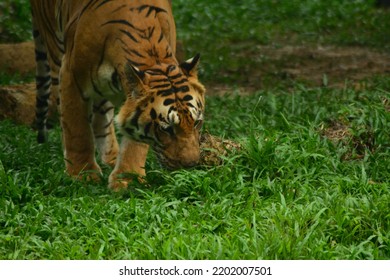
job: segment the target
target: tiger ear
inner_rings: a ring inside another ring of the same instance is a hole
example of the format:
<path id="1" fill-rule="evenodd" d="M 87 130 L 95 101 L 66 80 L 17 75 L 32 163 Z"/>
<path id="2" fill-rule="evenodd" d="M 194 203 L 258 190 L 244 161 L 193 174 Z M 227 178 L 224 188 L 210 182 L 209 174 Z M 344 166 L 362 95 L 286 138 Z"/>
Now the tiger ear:
<path id="1" fill-rule="evenodd" d="M 199 64 L 200 58 L 200 54 L 198 53 L 192 58 L 180 64 L 180 66 L 183 72 L 188 76 L 192 76 L 196 77 L 198 72 L 197 69 Z"/>
<path id="2" fill-rule="evenodd" d="M 138 68 L 129 63 L 127 63 L 125 69 L 126 79 L 129 86 L 129 91 L 132 93 L 133 97 L 139 97 L 139 96 L 143 90 L 147 89 L 148 77 L 147 73 L 146 73 Z"/>
<path id="3" fill-rule="evenodd" d="M 138 68 L 129 63 L 127 64 L 126 65 L 126 77 L 128 81 L 132 84 L 136 83 L 137 82 L 143 84 L 145 84 L 146 79 L 146 75 L 144 71 L 142 71 Z"/>

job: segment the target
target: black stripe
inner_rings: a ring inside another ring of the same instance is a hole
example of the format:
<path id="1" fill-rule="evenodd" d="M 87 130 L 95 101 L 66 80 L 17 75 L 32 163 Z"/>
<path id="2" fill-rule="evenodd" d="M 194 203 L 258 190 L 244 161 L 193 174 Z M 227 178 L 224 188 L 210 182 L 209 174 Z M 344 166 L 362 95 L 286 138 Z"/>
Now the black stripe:
<path id="1" fill-rule="evenodd" d="M 149 28 L 151 27 L 148 28 L 149 34 L 149 39 L 152 37 L 155 30 L 155 29 L 154 25 L 153 27 Z"/>
<path id="2" fill-rule="evenodd" d="M 36 61 L 46 61 L 47 59 L 47 53 L 45 52 L 40 51 L 36 50 L 35 51 L 35 57 Z"/>
<path id="3" fill-rule="evenodd" d="M 138 107 L 137 107 L 136 111 L 130 122 L 132 126 L 134 126 L 138 129 L 139 129 L 138 120 L 141 114 L 142 114 L 142 110 Z"/>
<path id="4" fill-rule="evenodd" d="M 97 105 L 93 105 L 94 112 L 100 111 L 103 106 L 109 101 L 105 99 L 104 99 L 96 106 Z"/>
<path id="5" fill-rule="evenodd" d="M 37 98 L 36 101 L 36 107 L 43 109 L 43 108 L 47 109 L 46 108 L 48 105 L 48 100 L 49 96 L 47 96 L 47 98 L 42 99 L 41 97 Z M 40 114 L 42 114 L 42 111 L 40 111 Z"/>
<path id="6" fill-rule="evenodd" d="M 119 7 L 112 11 L 112 15 L 113 14 L 126 7 L 128 6 L 125 4 L 124 4 L 120 6 Z"/>
<path id="7" fill-rule="evenodd" d="M 161 30 L 160 36 L 158 40 L 158 44 L 159 43 L 163 40 L 164 36 L 163 32 Z"/>
<path id="8" fill-rule="evenodd" d="M 157 113 L 155 109 L 153 107 L 150 112 L 150 116 L 152 120 L 155 120 L 157 117 Z"/>
<path id="9" fill-rule="evenodd" d="M 163 104 L 164 106 L 168 106 L 174 103 L 176 101 L 173 99 L 169 98 L 165 100 L 164 100 Z"/>
<path id="10" fill-rule="evenodd" d="M 168 115 L 173 111 L 177 111 L 177 107 L 175 106 L 170 106 L 170 107 L 168 111 Z"/>
<path id="11" fill-rule="evenodd" d="M 147 64 L 139 62 L 136 62 L 131 60 L 127 58 L 128 63 L 129 63 L 134 66 L 137 67 L 143 66 L 147 66 Z"/>
<path id="12" fill-rule="evenodd" d="M 183 86 L 181 87 L 173 87 L 174 92 L 176 93 L 180 92 L 184 93 L 182 92 L 187 92 L 189 91 L 189 87 L 187 86 Z"/>
<path id="13" fill-rule="evenodd" d="M 115 68 L 114 72 L 112 74 L 111 78 L 111 82 L 115 88 L 115 89 L 119 91 L 120 89 L 119 83 L 120 83 L 119 79 L 119 75 L 117 69 Z"/>
<path id="14" fill-rule="evenodd" d="M 106 125 L 105 124 L 103 128 L 107 128 L 112 124 L 114 119 L 112 117 L 111 119 Z"/>
<path id="15" fill-rule="evenodd" d="M 57 78 L 51 77 L 51 84 L 55 86 L 58 85 L 59 85 L 59 79 Z"/>
<path id="16" fill-rule="evenodd" d="M 172 88 L 170 88 L 166 90 L 161 90 L 157 92 L 158 97 L 159 96 L 166 97 L 173 94 L 174 92 Z"/>
<path id="17" fill-rule="evenodd" d="M 77 81 L 76 77 L 76 73 L 75 72 L 71 73 L 73 74 L 73 79 L 74 83 L 76 86 L 80 94 L 81 98 L 81 100 L 82 98 L 84 102 L 88 102 L 89 101 L 89 97 L 85 97 L 83 93 L 83 91 L 80 85 Z"/>
<path id="18" fill-rule="evenodd" d="M 60 23 L 59 26 L 59 30 L 62 34 L 63 30 L 63 26 L 62 21 L 63 23 L 63 18 L 62 11 L 60 11 L 58 17 L 58 21 L 56 22 Z"/>
<path id="19" fill-rule="evenodd" d="M 39 31 L 37 30 L 33 30 L 33 38 L 35 39 L 39 37 L 40 35 Z"/>
<path id="20" fill-rule="evenodd" d="M 134 129 L 128 128 L 127 127 L 123 129 L 125 130 L 127 134 L 132 136 L 134 133 Z"/>
<path id="21" fill-rule="evenodd" d="M 138 8 L 139 13 L 140 12 L 144 11 L 143 10 L 148 8 L 149 9 L 146 15 L 146 17 L 149 17 L 152 12 L 155 12 L 156 14 L 156 15 L 161 12 L 165 12 L 166 14 L 166 10 L 160 8 L 155 6 L 147 5 L 143 5 Z"/>
<path id="22" fill-rule="evenodd" d="M 94 9 L 96 10 L 106 4 L 110 2 L 112 2 L 112 0 L 104 0 Z"/>
<path id="23" fill-rule="evenodd" d="M 180 100 L 184 101 L 188 101 L 193 100 L 193 96 L 192 96 L 188 94 L 189 95 L 186 95 Z"/>
<path id="24" fill-rule="evenodd" d="M 142 135 L 141 136 L 140 134 L 139 139 L 144 141 L 146 142 L 150 142 L 148 143 L 152 142 L 152 143 L 154 142 L 154 138 L 148 136 Z"/>
<path id="25" fill-rule="evenodd" d="M 89 7 L 90 6 L 94 4 L 93 2 L 95 1 L 96 3 L 96 0 L 90 0 L 84 7 L 81 12 L 79 16 L 78 17 L 78 18 L 82 18 L 81 17 L 84 13 Z"/>
<path id="26" fill-rule="evenodd" d="M 110 136 L 110 132 L 104 134 L 100 134 L 96 135 L 95 133 L 94 137 L 97 138 L 104 138 L 108 136 L 109 134 Z"/>
<path id="27" fill-rule="evenodd" d="M 45 84 L 43 87 L 44 90 L 47 91 L 48 91 L 51 85 L 51 83 L 47 83 L 49 84 Z"/>
<path id="28" fill-rule="evenodd" d="M 167 68 L 167 72 L 166 70 L 167 73 L 172 72 L 175 68 L 176 70 L 176 65 L 169 65 Z"/>
<path id="29" fill-rule="evenodd" d="M 168 87 L 169 89 L 170 85 L 171 84 L 160 84 L 162 85 L 151 86 L 151 88 L 156 89 L 167 88 Z"/>
<path id="30" fill-rule="evenodd" d="M 48 83 L 50 82 L 51 78 L 49 75 L 47 76 L 37 76 L 35 77 L 37 89 L 38 89 L 44 86 Z"/>
<path id="31" fill-rule="evenodd" d="M 139 42 L 131 33 L 125 30 L 121 29 L 120 28 L 120 32 L 124 33 L 126 36 L 127 36 L 133 41 L 137 43 Z"/>
<path id="32" fill-rule="evenodd" d="M 183 78 L 183 79 L 173 83 L 175 84 L 173 85 L 179 85 L 187 82 L 188 80 L 185 78 Z"/>
<path id="33" fill-rule="evenodd" d="M 116 108 L 112 106 L 107 108 L 103 111 L 101 111 L 98 113 L 105 114 L 106 114 L 110 111 L 115 109 Z"/>
<path id="34" fill-rule="evenodd" d="M 50 52 L 50 57 L 55 65 L 59 67 L 60 69 L 61 67 L 62 61 L 58 58 L 57 57 L 54 52 L 49 50 Z"/>
<path id="35" fill-rule="evenodd" d="M 104 26 L 110 24 L 119 24 L 127 26 L 132 28 L 140 32 L 141 32 L 145 31 L 136 27 L 132 24 L 126 20 L 124 19 L 120 19 L 118 20 L 111 20 L 106 22 L 101 25 L 102 26 Z"/>
<path id="36" fill-rule="evenodd" d="M 150 129 L 152 125 L 152 122 L 149 122 L 149 123 L 145 125 L 144 130 L 144 131 L 145 136 L 146 138 L 149 133 Z"/>
<path id="37" fill-rule="evenodd" d="M 172 80 L 177 79 L 182 77 L 182 75 L 183 74 L 179 73 L 173 76 L 169 76 L 169 80 L 170 78 Z"/>
<path id="38" fill-rule="evenodd" d="M 146 57 L 138 52 L 139 51 L 134 50 L 130 50 L 130 53 L 132 53 L 139 57 L 143 58 L 147 58 Z"/>
<path id="39" fill-rule="evenodd" d="M 93 88 L 93 89 L 98 95 L 103 96 L 103 94 L 98 88 L 92 77 L 91 76 L 91 81 Z"/>
<path id="40" fill-rule="evenodd" d="M 156 76 L 162 75 L 166 76 L 166 72 L 160 69 L 149 69 L 151 70 L 147 70 L 147 72 L 149 75 Z"/>
<path id="41" fill-rule="evenodd" d="M 164 78 L 160 79 L 157 79 L 149 82 L 151 83 L 149 84 L 163 82 L 167 83 L 170 81 L 168 79 Z"/>

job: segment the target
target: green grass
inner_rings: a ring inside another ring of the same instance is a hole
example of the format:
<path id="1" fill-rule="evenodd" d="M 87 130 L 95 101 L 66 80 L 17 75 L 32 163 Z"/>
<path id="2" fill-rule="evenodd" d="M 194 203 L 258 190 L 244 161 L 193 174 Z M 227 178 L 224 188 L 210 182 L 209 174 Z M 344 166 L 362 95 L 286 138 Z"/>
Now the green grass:
<path id="1" fill-rule="evenodd" d="M 27 127 L 14 125 L 11 121 L 0 121 L 0 259 L 390 259 L 390 87 L 390 77 L 375 77 L 362 89 L 346 88 L 338 89 L 325 87 L 315 88 L 296 83 L 286 89 L 280 85 L 243 96 L 231 89 L 225 97 L 208 96 L 205 129 L 214 134 L 241 142 L 243 150 L 228 155 L 220 166 L 168 172 L 160 168 L 151 154 L 147 163 L 149 187 L 136 184 L 131 192 L 113 193 L 106 188 L 110 168 L 104 167 L 102 183 L 73 182 L 64 172 L 59 127 L 50 131 L 50 144 L 37 145 L 35 131 Z M 233 84 L 249 62 L 235 53 L 243 48 L 250 50 L 261 44 L 327 44 L 365 46 L 389 52 L 389 31 L 388 11 L 375 9 L 372 1 L 250 1 L 193 1 L 173 0 L 179 34 L 189 54 L 202 53 L 203 81 Z M 18 18 L 15 10 L 28 8 L 25 0 L 17 0 L 0 21 L 1 28 L 17 22 L 8 33 L 2 32 L 2 40 L 20 41 L 31 37 L 26 18 Z M 0 84 L 16 83 L 18 77 L 1 75 Z M 333 138 L 331 132 L 343 128 L 342 138 Z M 11 5 L 6 1 L 0 7 Z"/>
<path id="2" fill-rule="evenodd" d="M 51 142 L 47 145 L 35 144 L 35 133 L 27 128 L 4 121 L 0 123 L 1 147 L 0 188 L 0 257 L 7 259 L 234 259 L 390 259 L 390 216 L 388 210 L 390 203 L 389 113 L 382 101 L 390 95 L 378 85 L 361 92 L 347 89 L 336 91 L 325 88 L 309 89 L 299 85 L 291 92 L 273 91 L 259 92 L 250 97 L 234 96 L 220 98 L 209 98 L 207 129 L 214 134 L 224 135 L 241 142 L 244 147 L 242 151 L 228 156 L 223 165 L 187 171 L 168 172 L 159 168 L 152 156 L 149 161 L 147 179 L 152 187 L 136 186 L 134 191 L 117 194 L 108 191 L 105 182 L 91 184 L 73 181 L 64 174 L 60 138 L 58 128 L 51 132 Z M 351 129 L 353 140 L 336 143 L 324 137 L 323 128 L 331 126 L 333 120 L 344 120 Z M 106 182 L 110 170 L 105 167 L 103 178 Z M 366 137 L 360 135 L 374 135 L 369 144 Z M 343 159 L 346 152 L 351 154 L 348 160 Z M 357 149 L 356 141 L 362 143 Z"/>
<path id="3" fill-rule="evenodd" d="M 375 8 L 374 1 L 344 0 L 283 0 L 279 1 L 259 0 L 249 0 L 238 2 L 233 0 L 217 1 L 200 0 L 192 1 L 190 5 L 184 0 L 174 1 L 175 18 L 178 28 L 178 36 L 183 40 L 188 54 L 191 55 L 198 52 L 202 52 L 203 70 L 203 78 L 210 81 L 234 84 L 243 70 L 250 68 L 256 58 L 246 59 L 243 54 L 256 52 L 259 45 L 272 45 L 277 46 L 311 44 L 327 44 L 347 46 L 362 46 L 376 48 L 390 52 L 390 37 L 388 32 L 390 29 L 389 10 Z"/>

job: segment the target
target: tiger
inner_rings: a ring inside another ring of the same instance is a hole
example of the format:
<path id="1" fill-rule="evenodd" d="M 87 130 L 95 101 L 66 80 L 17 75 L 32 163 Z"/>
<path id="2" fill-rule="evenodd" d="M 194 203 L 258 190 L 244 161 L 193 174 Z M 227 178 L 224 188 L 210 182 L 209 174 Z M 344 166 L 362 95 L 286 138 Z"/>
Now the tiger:
<path id="1" fill-rule="evenodd" d="M 38 131 L 38 143 L 48 142 L 47 115 L 50 95 L 54 95 L 58 107 L 62 136 L 63 153 L 66 173 L 77 180 L 86 177 L 93 180 L 100 180 L 102 171 L 95 154 L 99 155 L 101 162 L 113 167 L 108 179 L 108 187 L 114 190 L 125 189 L 132 182 L 134 175 L 142 181 L 146 174 L 145 167 L 149 146 L 155 154 L 162 166 L 170 170 L 195 167 L 200 161 L 200 133 L 204 121 L 205 99 L 206 87 L 198 80 L 199 54 L 183 62 L 179 62 L 176 57 L 176 27 L 172 12 L 172 2 L 167 0 L 30 0 L 32 15 L 33 35 L 35 46 L 37 97 L 36 108 L 36 124 Z M 116 134 L 116 127 L 121 135 L 119 143 Z"/>

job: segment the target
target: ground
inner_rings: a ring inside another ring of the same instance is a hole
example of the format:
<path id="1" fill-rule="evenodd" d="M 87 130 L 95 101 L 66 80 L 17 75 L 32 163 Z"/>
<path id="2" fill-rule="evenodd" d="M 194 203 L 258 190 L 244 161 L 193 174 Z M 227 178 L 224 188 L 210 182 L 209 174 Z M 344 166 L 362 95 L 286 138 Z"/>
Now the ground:
<path id="1" fill-rule="evenodd" d="M 234 47 L 236 51 L 234 55 L 248 61 L 247 67 L 243 69 L 227 69 L 223 75 L 236 77 L 237 82 L 234 86 L 230 85 L 210 83 L 206 84 L 208 95 L 222 95 L 235 89 L 242 94 L 246 94 L 272 86 L 294 82 L 300 82 L 313 86 L 324 86 L 340 88 L 344 87 L 348 84 L 356 89 L 364 87 L 366 81 L 376 75 L 390 74 L 390 55 L 361 47 L 342 47 L 314 45 L 296 46 L 289 45 L 281 46 L 267 46 L 259 45 L 254 48 L 246 48 L 245 44 L 241 43 Z M 34 114 L 35 90 L 33 84 L 0 87 L 0 118 L 11 118 L 20 123 L 31 125 Z M 17 73 L 28 75 L 34 73 L 33 42 L 27 42 L 19 44 L 6 44 L 0 45 L 0 60 L 5 62 L 2 70 L 10 75 Z M 336 122 L 323 129 L 323 135 L 334 140 L 354 141 L 350 136 L 348 125 Z M 389 107 L 388 100 L 383 100 L 384 104 Z M 55 112 L 55 107 L 50 110 Z M 238 76 L 234 71 L 239 72 Z"/>
<path id="2" fill-rule="evenodd" d="M 314 45 L 289 45 L 279 46 L 273 45 L 267 46 L 261 45 L 249 48 L 243 43 L 239 43 L 234 48 L 235 56 L 248 61 L 244 69 L 226 69 L 222 76 L 231 77 L 235 79 L 234 87 L 245 89 L 241 92 L 250 92 L 288 82 L 295 81 L 302 82 L 309 85 L 318 86 L 344 87 L 346 82 L 352 83 L 356 86 L 361 86 L 364 81 L 376 75 L 390 74 L 390 55 L 361 47 L 342 47 Z M 16 45 L 8 44 L 0 45 L 0 61 L 4 61 L 2 70 L 10 74 L 17 72 L 23 74 L 34 73 L 33 44 L 28 42 Z M 213 95 L 231 91 L 232 83 L 228 85 L 211 83 L 206 84 L 209 94 Z"/>
<path id="3" fill-rule="evenodd" d="M 341 47 L 316 45 L 294 46 L 290 45 L 280 46 L 265 46 L 259 45 L 247 52 L 244 45 L 235 55 L 248 60 L 247 68 L 239 70 L 240 74 L 238 77 L 238 87 L 243 88 L 242 92 L 248 92 L 273 86 L 279 84 L 291 83 L 291 81 L 302 82 L 309 85 L 316 86 L 344 87 L 347 81 L 357 87 L 362 86 L 362 82 L 376 75 L 390 74 L 390 55 L 365 48 L 359 47 Z M 223 85 L 213 85 L 207 90 L 211 93 L 222 93 L 230 90 Z M 223 74 L 225 75 L 232 75 L 239 69 L 234 69 Z"/>

